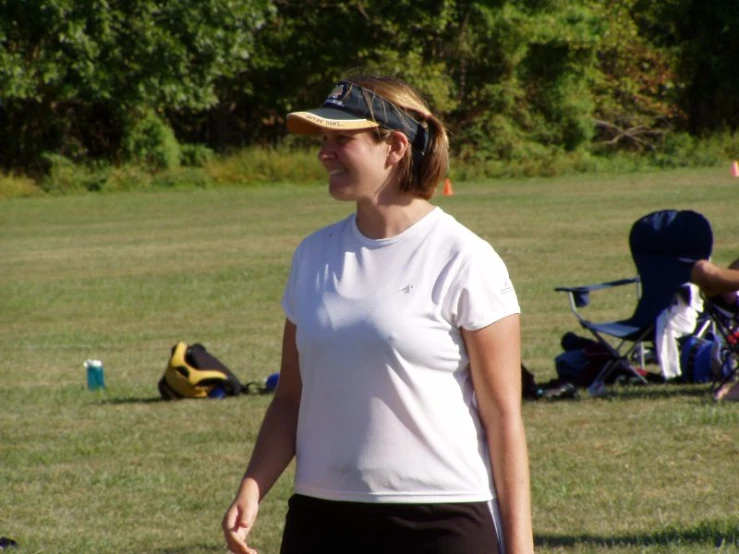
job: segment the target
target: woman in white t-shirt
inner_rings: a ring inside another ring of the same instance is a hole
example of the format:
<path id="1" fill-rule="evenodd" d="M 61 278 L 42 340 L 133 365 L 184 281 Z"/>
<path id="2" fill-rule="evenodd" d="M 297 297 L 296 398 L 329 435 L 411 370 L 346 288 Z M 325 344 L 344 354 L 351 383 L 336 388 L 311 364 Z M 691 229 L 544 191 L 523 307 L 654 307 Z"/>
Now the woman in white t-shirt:
<path id="1" fill-rule="evenodd" d="M 306 237 L 296 249 L 282 303 L 286 315 L 279 383 L 237 493 L 222 522 L 228 549 L 238 554 L 253 553 L 245 540 L 256 519 L 259 503 L 295 456 L 296 462 L 294 493 L 289 502 L 281 550 L 283 554 L 319 552 L 383 553 L 526 554 L 533 552 L 527 449 L 521 413 L 519 304 L 504 263 L 490 245 L 429 201 L 448 169 L 448 140 L 445 128 L 410 86 L 394 78 L 360 76 L 338 83 L 319 109 L 288 114 L 287 127 L 293 133 L 322 135 L 323 144 L 318 157 L 328 172 L 329 192 L 334 199 L 357 203 L 355 213 Z"/>

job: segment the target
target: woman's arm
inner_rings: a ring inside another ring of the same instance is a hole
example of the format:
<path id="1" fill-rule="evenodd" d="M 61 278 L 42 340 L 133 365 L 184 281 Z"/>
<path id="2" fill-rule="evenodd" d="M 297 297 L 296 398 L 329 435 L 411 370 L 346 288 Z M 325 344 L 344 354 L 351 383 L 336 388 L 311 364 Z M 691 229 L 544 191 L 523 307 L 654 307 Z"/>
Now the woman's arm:
<path id="1" fill-rule="evenodd" d="M 470 360 L 473 383 L 481 421 L 485 429 L 492 465 L 493 475 L 503 526 L 503 531 L 507 554 L 530 554 L 534 552 L 531 512 L 529 466 L 527 447 L 521 412 L 520 317 L 516 314 L 504 318 L 484 328 L 474 331 L 462 330 Z"/>
<path id="2" fill-rule="evenodd" d="M 300 375 L 295 325 L 286 320 L 283 334 L 282 357 L 278 383 L 273 399 L 265 414 L 250 461 L 234 499 L 223 519 L 222 525 L 226 541 L 230 551 L 239 554 L 251 554 L 256 552 L 247 546 L 246 538 L 252 528 L 257 515 L 259 503 L 278 479 L 295 455 L 297 422 L 302 386 Z"/>

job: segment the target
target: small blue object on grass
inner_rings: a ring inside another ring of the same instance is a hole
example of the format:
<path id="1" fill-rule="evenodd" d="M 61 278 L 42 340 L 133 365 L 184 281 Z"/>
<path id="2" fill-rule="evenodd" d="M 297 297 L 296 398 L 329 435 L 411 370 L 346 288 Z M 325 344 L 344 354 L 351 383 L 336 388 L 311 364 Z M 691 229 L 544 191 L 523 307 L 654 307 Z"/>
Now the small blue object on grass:
<path id="1" fill-rule="evenodd" d="M 6 548 L 17 547 L 18 547 L 18 543 L 14 540 L 6 537 L 0 537 L 0 550 L 5 550 Z"/>
<path id="2" fill-rule="evenodd" d="M 276 389 L 279 379 L 279 373 L 273 373 L 266 378 L 264 389 L 267 391 L 273 391 Z"/>
<path id="3" fill-rule="evenodd" d="M 226 392 L 222 387 L 214 387 L 208 394 L 208 398 L 220 399 L 227 397 Z"/>

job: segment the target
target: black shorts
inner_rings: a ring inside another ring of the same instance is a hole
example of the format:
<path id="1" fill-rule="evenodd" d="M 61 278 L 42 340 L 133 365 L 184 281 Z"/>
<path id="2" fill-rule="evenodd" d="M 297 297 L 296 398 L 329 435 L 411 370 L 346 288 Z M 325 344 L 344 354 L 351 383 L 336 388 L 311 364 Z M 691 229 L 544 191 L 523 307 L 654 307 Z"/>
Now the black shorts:
<path id="1" fill-rule="evenodd" d="M 412 504 L 362 503 L 324 500 L 297 494 L 290 497 L 280 554 L 346 553 L 353 554 L 499 554 L 498 541 L 494 521 L 487 502 L 480 502 Z"/>

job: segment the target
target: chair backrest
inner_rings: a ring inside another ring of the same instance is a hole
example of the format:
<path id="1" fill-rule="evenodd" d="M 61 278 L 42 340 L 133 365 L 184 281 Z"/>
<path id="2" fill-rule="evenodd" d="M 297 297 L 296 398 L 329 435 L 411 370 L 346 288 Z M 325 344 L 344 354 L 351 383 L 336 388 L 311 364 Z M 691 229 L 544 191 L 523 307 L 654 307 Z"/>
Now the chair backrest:
<path id="1" fill-rule="evenodd" d="M 642 217 L 632 225 L 629 241 L 632 256 L 641 280 L 641 295 L 634 313 L 630 319 L 632 324 L 642 327 L 646 327 L 654 323 L 660 312 L 670 306 L 681 286 L 689 282 L 691 270 L 697 260 L 710 258 L 713 244 L 713 237 L 710 224 L 704 216 L 694 211 L 669 209 L 653 212 Z"/>

